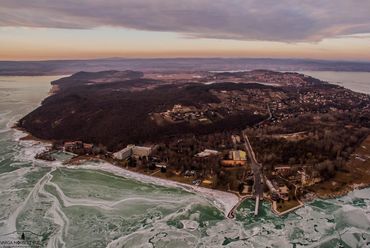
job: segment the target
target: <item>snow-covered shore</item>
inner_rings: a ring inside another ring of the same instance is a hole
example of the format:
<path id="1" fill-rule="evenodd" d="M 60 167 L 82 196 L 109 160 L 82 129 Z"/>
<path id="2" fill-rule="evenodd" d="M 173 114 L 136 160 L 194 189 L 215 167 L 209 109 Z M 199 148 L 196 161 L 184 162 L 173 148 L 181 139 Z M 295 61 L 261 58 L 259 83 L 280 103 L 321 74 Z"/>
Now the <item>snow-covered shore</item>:
<path id="1" fill-rule="evenodd" d="M 91 164 L 87 163 L 82 165 L 74 166 L 68 166 L 68 168 L 75 168 L 79 169 L 81 168 L 93 170 L 99 170 L 111 173 L 120 176 L 136 180 L 145 183 L 149 183 L 162 186 L 169 187 L 174 187 L 183 189 L 189 192 L 195 193 L 205 198 L 209 201 L 216 207 L 227 215 L 232 208 L 236 205 L 238 201 L 238 197 L 234 194 L 222 191 L 210 189 L 198 186 L 190 185 L 169 180 L 153 177 L 139 173 L 127 170 L 123 168 L 118 167 L 106 162 L 102 162 L 100 163 Z"/>
<path id="2" fill-rule="evenodd" d="M 67 167 L 73 169 L 81 169 L 98 170 L 110 173 L 127 178 L 136 180 L 145 183 L 149 183 L 161 186 L 181 188 L 186 191 L 195 193 L 205 198 L 217 208 L 223 212 L 227 216 L 231 209 L 237 204 L 239 199 L 235 194 L 217 190 L 210 189 L 198 186 L 186 184 L 169 180 L 153 177 L 124 169 L 103 161 L 98 163 L 90 162 L 88 161 L 81 165 L 63 165 L 61 161 L 47 162 L 38 160 L 38 164 L 50 167 Z M 15 130 L 14 139 L 20 143 L 24 150 L 20 155 L 20 159 L 22 156 L 22 160 L 35 161 L 34 155 L 46 149 L 50 144 L 45 142 L 27 139 L 28 140 L 22 140 L 21 138 L 28 135 L 27 133 L 20 130 Z"/>

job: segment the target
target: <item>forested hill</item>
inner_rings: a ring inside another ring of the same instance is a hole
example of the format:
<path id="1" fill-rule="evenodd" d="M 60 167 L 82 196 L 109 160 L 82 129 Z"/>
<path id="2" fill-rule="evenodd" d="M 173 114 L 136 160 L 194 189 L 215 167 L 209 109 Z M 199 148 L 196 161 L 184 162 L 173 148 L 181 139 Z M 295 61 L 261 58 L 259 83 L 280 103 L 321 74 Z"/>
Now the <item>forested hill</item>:
<path id="1" fill-rule="evenodd" d="M 206 125 L 197 125 L 186 123 L 171 123 L 164 125 L 157 125 L 150 117 L 151 113 L 159 113 L 172 108 L 176 103 L 188 106 L 206 106 L 211 103 L 220 103 L 220 99 L 210 92 L 214 89 L 221 90 L 262 89 L 269 89 L 273 87 L 256 84 L 241 84 L 227 83 L 208 85 L 197 83 L 175 84 L 162 84 L 166 82 L 145 78 L 141 72 L 127 71 L 123 72 L 111 71 L 110 72 L 90 73 L 81 72 L 69 77 L 52 82 L 62 88 L 55 94 L 45 99 L 40 107 L 36 109 L 20 120 L 18 125 L 36 137 L 51 140 L 79 140 L 107 146 L 111 150 L 116 150 L 130 143 L 156 142 L 167 138 L 192 133 L 199 135 L 228 130 L 241 129 L 249 125 L 252 125 L 267 117 L 262 114 L 255 114 L 247 110 L 240 112 L 226 115 L 222 118 Z"/>
<path id="2" fill-rule="evenodd" d="M 58 85 L 61 89 L 71 87 L 75 87 L 83 85 L 102 84 L 116 82 L 120 82 L 130 80 L 141 79 L 145 74 L 139 71 L 134 71 L 128 70 L 124 71 L 108 70 L 110 71 L 92 72 L 86 72 L 82 71 L 74 74 L 71 76 L 59 79 L 52 82 L 52 85 Z"/>

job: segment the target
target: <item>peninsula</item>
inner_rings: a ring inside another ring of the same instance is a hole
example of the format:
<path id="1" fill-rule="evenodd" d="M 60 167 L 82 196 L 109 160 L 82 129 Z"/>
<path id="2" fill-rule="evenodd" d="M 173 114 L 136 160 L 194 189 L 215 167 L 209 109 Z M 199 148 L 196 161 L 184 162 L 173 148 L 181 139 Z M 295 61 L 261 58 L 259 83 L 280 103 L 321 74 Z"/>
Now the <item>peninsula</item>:
<path id="1" fill-rule="evenodd" d="M 301 206 L 303 201 L 315 197 L 329 197 L 341 194 L 356 187 L 370 186 L 370 96 L 359 93 L 298 73 L 261 70 L 232 72 L 176 71 L 113 71 L 81 72 L 52 82 L 52 94 L 43 101 L 42 105 L 18 121 L 18 127 L 28 132 L 34 137 L 53 142 L 53 148 L 43 154 L 37 154 L 38 159 L 53 160 L 54 150 L 63 150 L 76 155 L 69 163 L 77 163 L 82 159 L 100 158 L 124 168 L 151 176 L 234 193 L 242 200 L 249 198 L 257 199 L 256 215 L 260 200 L 270 200 L 275 213 L 279 215 Z M 234 217 L 236 206 L 229 214 L 230 219 Z"/>

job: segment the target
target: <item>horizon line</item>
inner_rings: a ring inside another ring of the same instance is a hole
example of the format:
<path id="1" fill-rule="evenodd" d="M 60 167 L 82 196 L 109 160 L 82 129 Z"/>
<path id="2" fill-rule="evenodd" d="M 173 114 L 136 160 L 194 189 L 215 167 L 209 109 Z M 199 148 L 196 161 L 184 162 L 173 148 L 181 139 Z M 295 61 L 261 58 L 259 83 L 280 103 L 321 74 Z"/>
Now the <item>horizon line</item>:
<path id="1" fill-rule="evenodd" d="M 370 60 L 338 59 L 330 59 L 308 58 L 302 58 L 276 57 L 278 58 L 270 57 L 230 57 L 224 56 L 226 57 L 219 56 L 211 57 L 213 56 L 208 57 L 204 56 L 200 57 L 168 57 L 162 56 L 164 57 L 108 57 L 86 58 L 74 58 L 66 59 L 68 58 L 54 59 L 36 59 L 4 60 L 0 60 L 0 62 L 41 62 L 72 61 L 83 61 L 106 60 L 174 60 L 178 59 L 187 60 L 196 59 L 200 60 L 205 59 L 211 59 L 220 60 L 224 59 L 231 60 L 243 59 L 258 60 L 291 60 L 314 61 L 338 62 L 355 63 L 370 63 Z"/>

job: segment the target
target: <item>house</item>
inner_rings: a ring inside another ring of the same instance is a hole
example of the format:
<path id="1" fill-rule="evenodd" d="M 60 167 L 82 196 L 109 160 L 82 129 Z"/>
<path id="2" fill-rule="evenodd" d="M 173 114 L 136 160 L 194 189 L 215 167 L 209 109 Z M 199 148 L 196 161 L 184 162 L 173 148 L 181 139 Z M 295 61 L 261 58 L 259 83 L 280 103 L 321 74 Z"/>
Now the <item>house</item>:
<path id="1" fill-rule="evenodd" d="M 185 170 L 184 176 L 187 177 L 191 177 L 196 175 L 196 172 L 193 170 L 189 171 L 191 170 L 187 170 L 186 172 Z"/>
<path id="2" fill-rule="evenodd" d="M 209 186 L 213 184 L 213 181 L 210 179 L 204 179 L 202 182 L 203 185 L 205 185 Z"/>
<path id="3" fill-rule="evenodd" d="M 293 170 L 292 171 L 292 167 L 288 166 L 275 166 L 274 169 L 276 174 L 278 174 L 284 177 L 286 177 L 292 174 Z"/>
<path id="4" fill-rule="evenodd" d="M 198 121 L 202 123 L 206 123 L 210 121 L 209 120 L 208 118 L 199 118 Z"/>
<path id="5" fill-rule="evenodd" d="M 280 198 L 286 201 L 287 200 L 289 200 L 289 188 L 285 185 L 280 187 L 279 188 L 279 192 Z"/>
<path id="6" fill-rule="evenodd" d="M 199 179 L 195 180 L 194 181 L 193 179 L 192 184 L 198 186 L 203 182 Z"/>
<path id="7" fill-rule="evenodd" d="M 64 151 L 74 153 L 83 153 L 84 151 L 83 142 L 81 141 L 73 141 L 71 142 L 65 142 L 64 145 Z"/>
<path id="8" fill-rule="evenodd" d="M 250 185 L 243 185 L 243 189 L 242 194 L 251 194 L 253 189 L 254 188 Z"/>
<path id="9" fill-rule="evenodd" d="M 83 143 L 83 148 L 85 153 L 91 154 L 93 151 L 94 145 L 92 144 L 87 143 Z"/>
<path id="10" fill-rule="evenodd" d="M 197 157 L 206 157 L 215 156 L 219 154 L 219 152 L 215 150 L 207 149 L 205 149 L 205 150 L 195 155 Z"/>
<path id="11" fill-rule="evenodd" d="M 156 163 L 155 165 L 156 167 L 161 169 L 162 168 L 167 168 L 167 164 L 165 163 Z"/>
<path id="12" fill-rule="evenodd" d="M 298 178 L 300 174 L 300 181 L 303 187 L 304 186 L 311 186 L 317 183 L 319 183 L 323 180 L 322 179 L 319 173 L 320 172 L 314 171 L 309 171 L 304 170 L 296 172 L 298 173 Z"/>
<path id="13" fill-rule="evenodd" d="M 239 135 L 232 135 L 231 138 L 233 143 L 236 144 L 241 142 L 241 139 Z"/>

